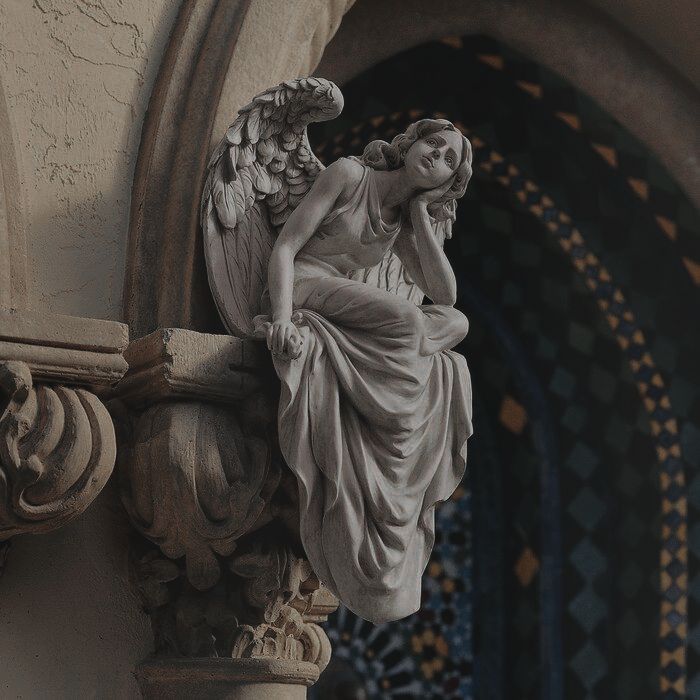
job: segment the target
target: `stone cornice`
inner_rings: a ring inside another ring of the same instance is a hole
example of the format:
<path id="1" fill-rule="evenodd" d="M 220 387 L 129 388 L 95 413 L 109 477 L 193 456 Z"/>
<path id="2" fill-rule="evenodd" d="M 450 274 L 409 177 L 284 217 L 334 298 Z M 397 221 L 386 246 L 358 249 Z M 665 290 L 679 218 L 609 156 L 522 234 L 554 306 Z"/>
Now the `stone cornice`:
<path id="1" fill-rule="evenodd" d="M 112 472 L 116 457 L 116 441 L 111 418 L 96 392 L 105 390 L 124 375 L 127 365 L 122 355 L 128 341 L 127 327 L 120 323 L 25 311 L 0 309 L 0 541 L 18 534 L 47 532 L 63 525 L 84 511 L 102 489 Z"/>

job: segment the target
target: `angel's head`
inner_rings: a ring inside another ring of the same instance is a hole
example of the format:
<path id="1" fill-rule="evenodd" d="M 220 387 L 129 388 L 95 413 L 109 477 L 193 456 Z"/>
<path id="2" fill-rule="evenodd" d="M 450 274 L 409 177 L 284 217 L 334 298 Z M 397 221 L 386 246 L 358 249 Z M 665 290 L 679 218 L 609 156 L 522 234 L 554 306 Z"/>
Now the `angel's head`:
<path id="1" fill-rule="evenodd" d="M 422 119 L 410 125 L 405 132 L 396 136 L 390 143 L 380 140 L 373 141 L 366 147 L 361 158 L 363 163 L 377 170 L 395 170 L 403 167 L 418 191 L 443 189 L 449 181 L 448 189 L 429 206 L 429 212 L 436 221 L 454 220 L 456 200 L 463 196 L 472 173 L 472 151 L 470 141 L 450 122 L 443 119 Z"/>

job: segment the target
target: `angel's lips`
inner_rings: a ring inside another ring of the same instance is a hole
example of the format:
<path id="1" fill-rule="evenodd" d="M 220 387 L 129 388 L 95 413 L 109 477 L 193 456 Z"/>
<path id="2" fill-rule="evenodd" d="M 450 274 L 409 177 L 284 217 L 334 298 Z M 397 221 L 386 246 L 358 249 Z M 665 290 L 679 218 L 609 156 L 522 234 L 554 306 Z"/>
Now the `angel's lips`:
<path id="1" fill-rule="evenodd" d="M 431 159 L 426 156 L 421 156 L 421 160 L 427 168 L 432 169 L 433 165 L 433 163 Z"/>

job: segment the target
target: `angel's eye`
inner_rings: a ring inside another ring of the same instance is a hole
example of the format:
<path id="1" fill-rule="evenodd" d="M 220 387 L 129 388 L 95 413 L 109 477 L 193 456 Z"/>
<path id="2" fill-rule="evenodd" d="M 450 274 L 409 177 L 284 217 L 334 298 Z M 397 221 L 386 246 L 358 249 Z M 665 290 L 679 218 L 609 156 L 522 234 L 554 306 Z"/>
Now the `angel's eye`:
<path id="1" fill-rule="evenodd" d="M 427 143 L 432 146 L 435 146 L 436 144 L 436 143 L 435 139 L 431 138 L 429 138 L 428 140 L 427 138 Z"/>
<path id="2" fill-rule="evenodd" d="M 453 157 L 446 157 L 446 162 L 451 168 L 454 162 L 452 158 Z"/>

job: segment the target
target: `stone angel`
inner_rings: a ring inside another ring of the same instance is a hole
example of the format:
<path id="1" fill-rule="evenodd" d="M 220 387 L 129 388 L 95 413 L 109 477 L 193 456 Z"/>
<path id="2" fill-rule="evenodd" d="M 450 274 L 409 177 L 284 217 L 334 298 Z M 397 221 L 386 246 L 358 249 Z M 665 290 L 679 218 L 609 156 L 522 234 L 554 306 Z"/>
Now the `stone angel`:
<path id="1" fill-rule="evenodd" d="M 260 94 L 242 109 L 211 157 L 201 212 L 209 283 L 224 324 L 233 335 L 265 339 L 281 384 L 278 418 L 280 450 L 298 480 L 302 544 L 317 576 L 354 613 L 377 624 L 409 615 L 419 609 L 421 579 L 434 543 L 434 507 L 450 496 L 464 475 L 467 439 L 472 434 L 470 377 L 464 357 L 451 350 L 468 332 L 468 319 L 454 307 L 457 281 L 442 247 L 455 219 L 456 200 L 463 195 L 471 175 L 471 143 L 446 119 L 421 119 L 391 141 L 372 141 L 360 157 L 341 158 L 325 168 L 309 149 L 307 124 L 336 117 L 342 109 L 343 97 L 335 84 L 320 78 L 291 80 Z"/>

